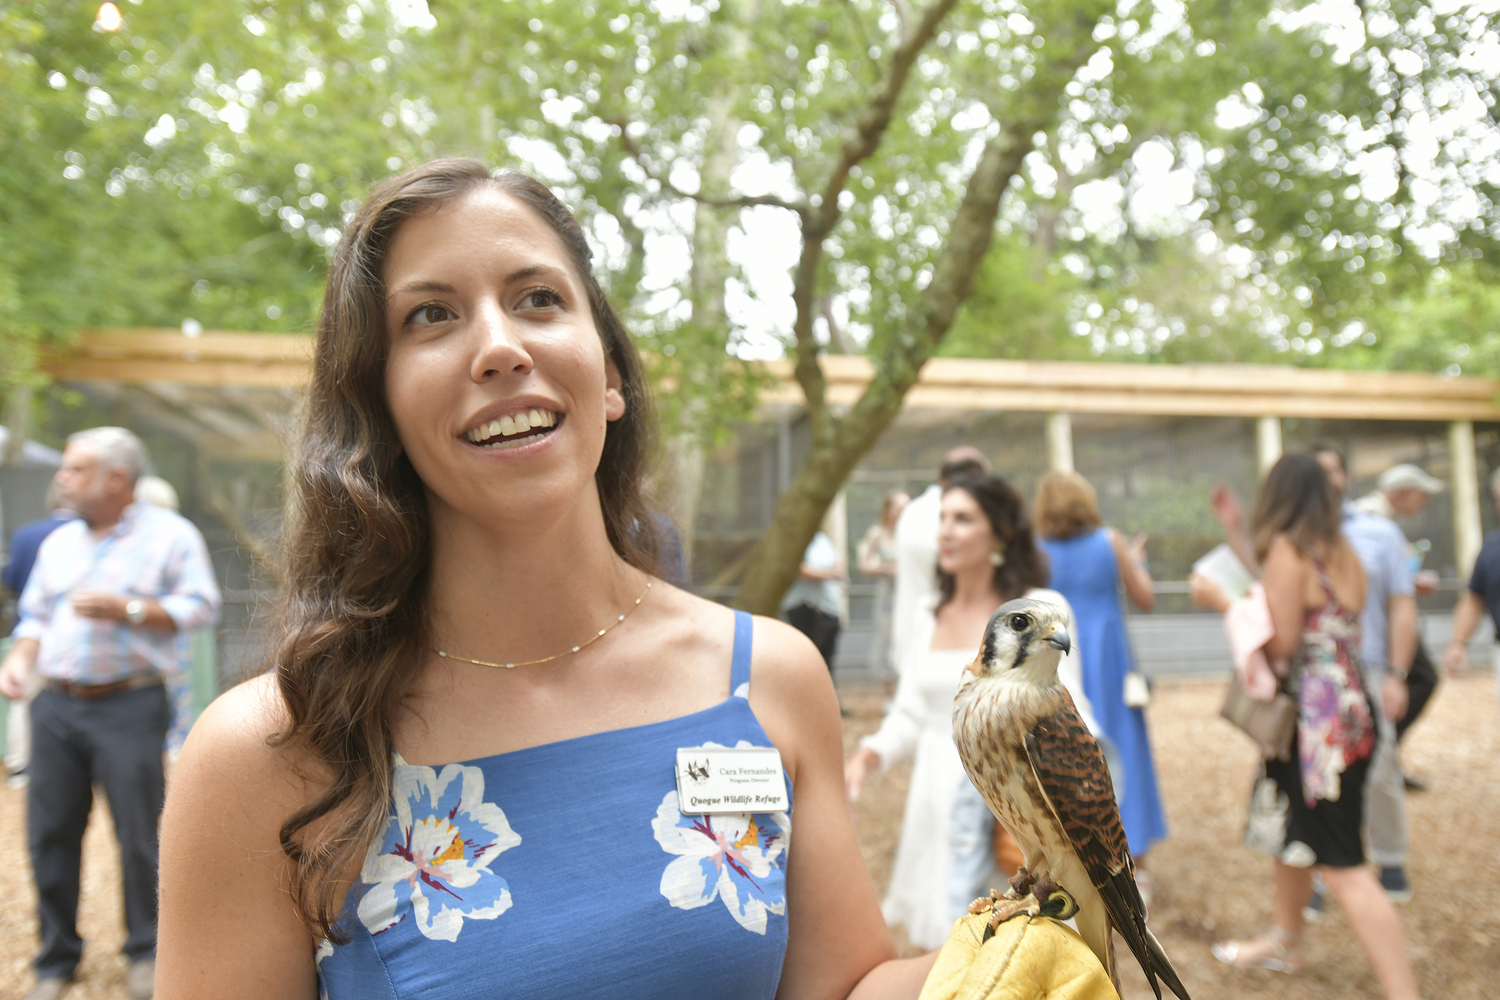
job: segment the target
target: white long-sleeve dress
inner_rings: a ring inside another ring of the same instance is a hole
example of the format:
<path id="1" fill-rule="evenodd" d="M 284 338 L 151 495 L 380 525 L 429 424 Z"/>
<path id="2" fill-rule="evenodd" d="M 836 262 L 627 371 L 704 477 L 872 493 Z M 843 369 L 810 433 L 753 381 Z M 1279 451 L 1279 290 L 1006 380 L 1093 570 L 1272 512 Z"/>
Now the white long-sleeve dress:
<path id="1" fill-rule="evenodd" d="M 931 650 L 934 623 L 929 616 L 902 666 L 896 696 L 879 729 L 860 742 L 880 755 L 882 771 L 897 762 L 913 758 L 913 770 L 904 814 L 902 832 L 882 910 L 888 924 L 904 924 L 911 943 L 929 949 L 942 946 L 958 914 L 949 884 L 954 852 L 950 842 L 955 802 L 960 799 L 960 788 L 969 784 L 952 737 L 953 704 L 964 667 L 973 660 L 978 648 Z M 1091 731 L 1097 732 L 1091 708 L 1084 694 L 1076 648 L 1061 662 L 1058 673 Z M 1069 634 L 1077 634 L 1070 606 L 1058 592 L 1037 588 L 1024 595 L 1029 598 L 1068 607 Z"/>

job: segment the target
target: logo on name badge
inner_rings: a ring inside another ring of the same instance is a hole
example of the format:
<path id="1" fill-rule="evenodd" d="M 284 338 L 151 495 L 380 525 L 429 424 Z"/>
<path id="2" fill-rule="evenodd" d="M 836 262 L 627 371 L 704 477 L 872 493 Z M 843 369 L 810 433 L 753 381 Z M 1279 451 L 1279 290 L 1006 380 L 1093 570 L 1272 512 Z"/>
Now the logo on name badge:
<path id="1" fill-rule="evenodd" d="M 790 806 L 780 754 L 774 747 L 694 747 L 677 749 L 676 772 L 679 809 L 685 815 L 764 813 L 785 812 Z"/>

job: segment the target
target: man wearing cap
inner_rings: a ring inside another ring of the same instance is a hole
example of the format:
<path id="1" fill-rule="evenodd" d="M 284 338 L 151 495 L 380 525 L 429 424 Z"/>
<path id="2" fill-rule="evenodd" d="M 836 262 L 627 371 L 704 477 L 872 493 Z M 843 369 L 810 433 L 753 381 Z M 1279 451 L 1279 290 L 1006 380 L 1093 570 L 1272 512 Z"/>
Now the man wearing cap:
<path id="1" fill-rule="evenodd" d="M 1360 512 L 1392 519 L 1414 517 L 1422 512 L 1430 496 L 1443 492 L 1444 483 L 1411 464 L 1398 464 L 1388 469 L 1377 478 L 1377 490 L 1352 502 L 1354 508 Z"/>
<path id="2" fill-rule="evenodd" d="M 164 798 L 163 746 L 170 715 L 162 678 L 184 658 L 180 643 L 191 630 L 211 623 L 221 602 L 203 537 L 191 523 L 171 511 L 135 501 L 135 486 L 145 469 L 145 452 L 136 436 L 119 427 L 97 427 L 71 436 L 56 478 L 62 501 L 80 516 L 52 532 L 39 547 L 36 564 L 21 596 L 16 642 L 0 666 L 0 694 L 21 696 L 34 671 L 45 684 L 31 705 L 32 747 L 26 821 L 28 845 L 36 887 L 41 949 L 33 964 L 38 981 L 25 1000 L 56 1000 L 73 977 L 84 947 L 76 923 L 82 843 L 96 784 L 104 789 L 120 848 L 125 923 L 126 994 L 136 1000 L 152 996 L 157 927 L 158 825 Z"/>

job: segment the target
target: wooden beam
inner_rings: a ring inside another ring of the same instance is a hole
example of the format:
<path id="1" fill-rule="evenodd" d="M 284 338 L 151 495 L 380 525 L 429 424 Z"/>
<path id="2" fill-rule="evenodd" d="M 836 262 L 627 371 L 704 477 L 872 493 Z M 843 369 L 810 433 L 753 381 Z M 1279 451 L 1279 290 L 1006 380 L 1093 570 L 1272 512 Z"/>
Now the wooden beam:
<path id="1" fill-rule="evenodd" d="M 246 363 L 294 363 L 306 365 L 312 360 L 314 337 L 303 335 L 206 331 L 194 338 L 172 329 L 109 329 L 105 330 L 80 330 L 73 352 L 76 356 L 99 358 L 180 358 Z"/>
<path id="2" fill-rule="evenodd" d="M 1446 378 L 1432 374 L 1314 369 L 1258 365 L 1174 365 L 938 358 L 929 362 L 904 402 L 905 408 L 1091 414 L 1131 416 L 1298 417 L 1337 419 L 1500 422 L 1500 381 L 1471 377 Z M 164 382 L 213 387 L 243 386 L 300 389 L 306 386 L 314 339 L 310 336 L 213 331 L 191 338 L 174 329 L 109 330 L 80 330 L 74 346 L 44 367 L 58 381 Z M 862 356 L 833 355 L 822 358 L 830 404 L 849 407 L 857 401 L 875 372 L 871 360 Z M 763 363 L 776 382 L 761 395 L 764 403 L 800 406 L 804 401 L 788 360 Z"/>
<path id="3" fill-rule="evenodd" d="M 157 382 L 172 382 L 193 386 L 214 387 L 245 386 L 263 388 L 305 388 L 310 370 L 306 364 L 222 362 L 216 361 L 165 359 L 128 359 L 78 358 L 44 366 L 45 370 L 58 381 L 104 381 L 139 385 Z"/>
<path id="4" fill-rule="evenodd" d="M 1448 421 L 1457 420 L 1500 421 L 1500 409 L 1491 402 L 1438 397 L 1391 400 L 1308 396 L 1114 391 L 1087 391 L 1041 386 L 1013 389 L 966 387 L 931 387 L 920 382 L 908 394 L 904 404 L 909 410 L 926 408 L 1004 412 L 1048 412 L 1132 416 L 1205 416 L 1257 418 L 1271 412 L 1280 416 L 1334 419 Z M 764 403 L 802 404 L 800 388 L 783 382 L 761 393 Z M 863 390 L 859 385 L 831 383 L 827 398 L 832 405 L 852 406 Z"/>
<path id="5" fill-rule="evenodd" d="M 314 340 L 308 336 L 272 334 L 209 332 L 191 338 L 176 330 L 144 329 L 136 330 L 81 330 L 72 348 L 59 352 L 43 368 L 59 381 L 105 381 L 127 384 L 169 382 L 195 386 L 217 387 L 238 386 L 302 389 L 307 384 Z"/>

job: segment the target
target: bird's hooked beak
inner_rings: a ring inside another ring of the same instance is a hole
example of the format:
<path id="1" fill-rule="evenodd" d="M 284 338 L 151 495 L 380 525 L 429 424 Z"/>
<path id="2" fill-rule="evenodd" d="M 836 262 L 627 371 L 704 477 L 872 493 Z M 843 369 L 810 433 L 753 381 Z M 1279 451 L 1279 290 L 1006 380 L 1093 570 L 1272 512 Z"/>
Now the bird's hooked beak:
<path id="1" fill-rule="evenodd" d="M 1071 639 L 1065 627 L 1057 626 L 1045 640 L 1047 644 L 1061 651 L 1062 655 L 1067 656 L 1071 649 Z"/>

